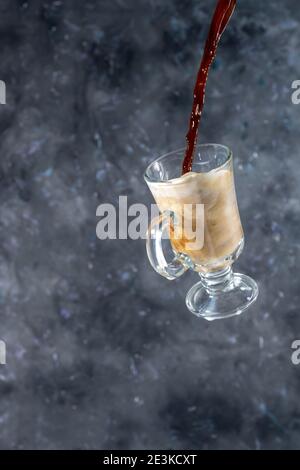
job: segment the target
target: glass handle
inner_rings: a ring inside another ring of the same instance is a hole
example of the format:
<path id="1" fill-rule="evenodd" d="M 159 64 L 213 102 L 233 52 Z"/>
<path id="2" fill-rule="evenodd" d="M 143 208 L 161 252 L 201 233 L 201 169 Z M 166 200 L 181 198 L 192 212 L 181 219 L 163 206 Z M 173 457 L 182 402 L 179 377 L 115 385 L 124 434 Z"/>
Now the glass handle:
<path id="1" fill-rule="evenodd" d="M 169 212 L 163 212 L 160 216 L 156 217 L 151 221 L 147 234 L 147 238 L 146 245 L 148 257 L 151 264 L 155 271 L 169 280 L 175 280 L 185 273 L 189 267 L 188 265 L 184 263 L 186 255 L 176 254 L 173 260 L 169 263 L 165 257 L 162 244 L 162 240 L 168 237 L 170 229 L 170 220 L 172 217 Z"/>

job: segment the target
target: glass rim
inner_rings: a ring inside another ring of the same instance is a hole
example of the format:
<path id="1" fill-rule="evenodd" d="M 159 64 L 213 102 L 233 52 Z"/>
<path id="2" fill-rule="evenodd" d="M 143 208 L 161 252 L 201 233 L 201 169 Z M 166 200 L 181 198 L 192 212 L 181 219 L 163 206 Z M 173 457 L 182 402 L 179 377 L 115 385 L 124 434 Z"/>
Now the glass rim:
<path id="1" fill-rule="evenodd" d="M 151 167 L 156 163 L 160 162 L 165 159 L 177 153 L 181 152 L 185 152 L 186 147 L 182 147 L 184 148 L 179 148 L 172 151 L 164 154 L 154 160 L 149 164 L 144 172 L 144 179 L 146 183 L 165 184 L 174 180 L 182 177 L 182 175 L 176 178 L 172 178 L 169 180 L 160 181 L 149 178 L 147 174 Z M 204 144 L 197 144 L 195 148 L 196 150 L 198 149 L 210 147 L 215 147 L 226 151 L 227 155 L 225 162 L 221 165 L 209 171 L 211 172 L 218 171 L 221 169 L 231 161 L 233 157 L 233 152 L 228 146 L 221 144 L 209 143 Z"/>

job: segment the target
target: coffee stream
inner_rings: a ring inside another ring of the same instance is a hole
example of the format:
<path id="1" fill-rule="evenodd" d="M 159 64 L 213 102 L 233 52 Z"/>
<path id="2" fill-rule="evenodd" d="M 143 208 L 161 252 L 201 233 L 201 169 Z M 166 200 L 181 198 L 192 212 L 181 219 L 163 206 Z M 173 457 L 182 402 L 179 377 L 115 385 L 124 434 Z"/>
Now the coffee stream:
<path id="1" fill-rule="evenodd" d="M 186 137 L 187 143 L 187 147 L 182 169 L 182 173 L 183 175 L 191 171 L 193 162 L 194 152 L 197 140 L 199 124 L 202 114 L 205 98 L 205 91 L 210 67 L 215 57 L 219 41 L 230 19 L 236 4 L 236 0 L 218 0 L 218 2 L 212 21 L 206 42 L 204 52 L 198 73 L 194 93 L 194 98 L 192 111 L 190 119 L 189 130 Z"/>

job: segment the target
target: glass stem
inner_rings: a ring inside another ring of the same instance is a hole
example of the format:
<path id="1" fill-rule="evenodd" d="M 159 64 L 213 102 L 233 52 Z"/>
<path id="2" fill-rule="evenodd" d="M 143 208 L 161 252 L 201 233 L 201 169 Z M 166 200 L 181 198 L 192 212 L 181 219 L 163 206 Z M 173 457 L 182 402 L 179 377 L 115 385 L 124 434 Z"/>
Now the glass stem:
<path id="1" fill-rule="evenodd" d="M 209 294 L 215 295 L 221 292 L 230 287 L 233 282 L 233 272 L 231 266 L 222 270 L 215 272 L 200 274 L 201 280 L 203 285 Z"/>

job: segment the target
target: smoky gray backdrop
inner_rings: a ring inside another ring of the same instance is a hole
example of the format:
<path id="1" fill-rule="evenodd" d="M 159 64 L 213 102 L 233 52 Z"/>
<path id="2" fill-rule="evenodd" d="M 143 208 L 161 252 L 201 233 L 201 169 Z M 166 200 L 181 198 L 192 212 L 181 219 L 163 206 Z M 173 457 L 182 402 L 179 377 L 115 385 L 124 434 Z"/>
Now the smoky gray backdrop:
<path id="1" fill-rule="evenodd" d="M 223 143 L 233 149 L 237 191 L 246 240 L 245 249 L 234 269 L 252 275 L 260 284 L 260 300 L 242 317 L 209 324 L 187 312 L 184 295 L 198 277 L 192 272 L 172 284 L 155 273 L 147 262 L 144 241 L 99 241 L 96 237 L 96 207 L 103 202 L 117 204 L 119 195 L 127 195 L 130 203 L 153 203 L 142 174 L 148 163 L 161 154 L 184 146 L 195 78 L 215 0 L 142 0 L 32 1 L 2 0 L 0 6 L 0 79 L 7 83 L 7 104 L 0 107 L 0 337 L 7 345 L 7 366 L 0 366 L 0 447 L 6 449 L 278 449 L 300 448 L 300 368 L 291 363 L 291 343 L 300 337 L 299 287 L 300 179 L 299 130 L 300 107 L 291 103 L 291 83 L 300 78 L 300 13 L 298 0 L 240 1 L 219 49 L 218 56 L 211 72 L 201 130 L 201 141 Z"/>

